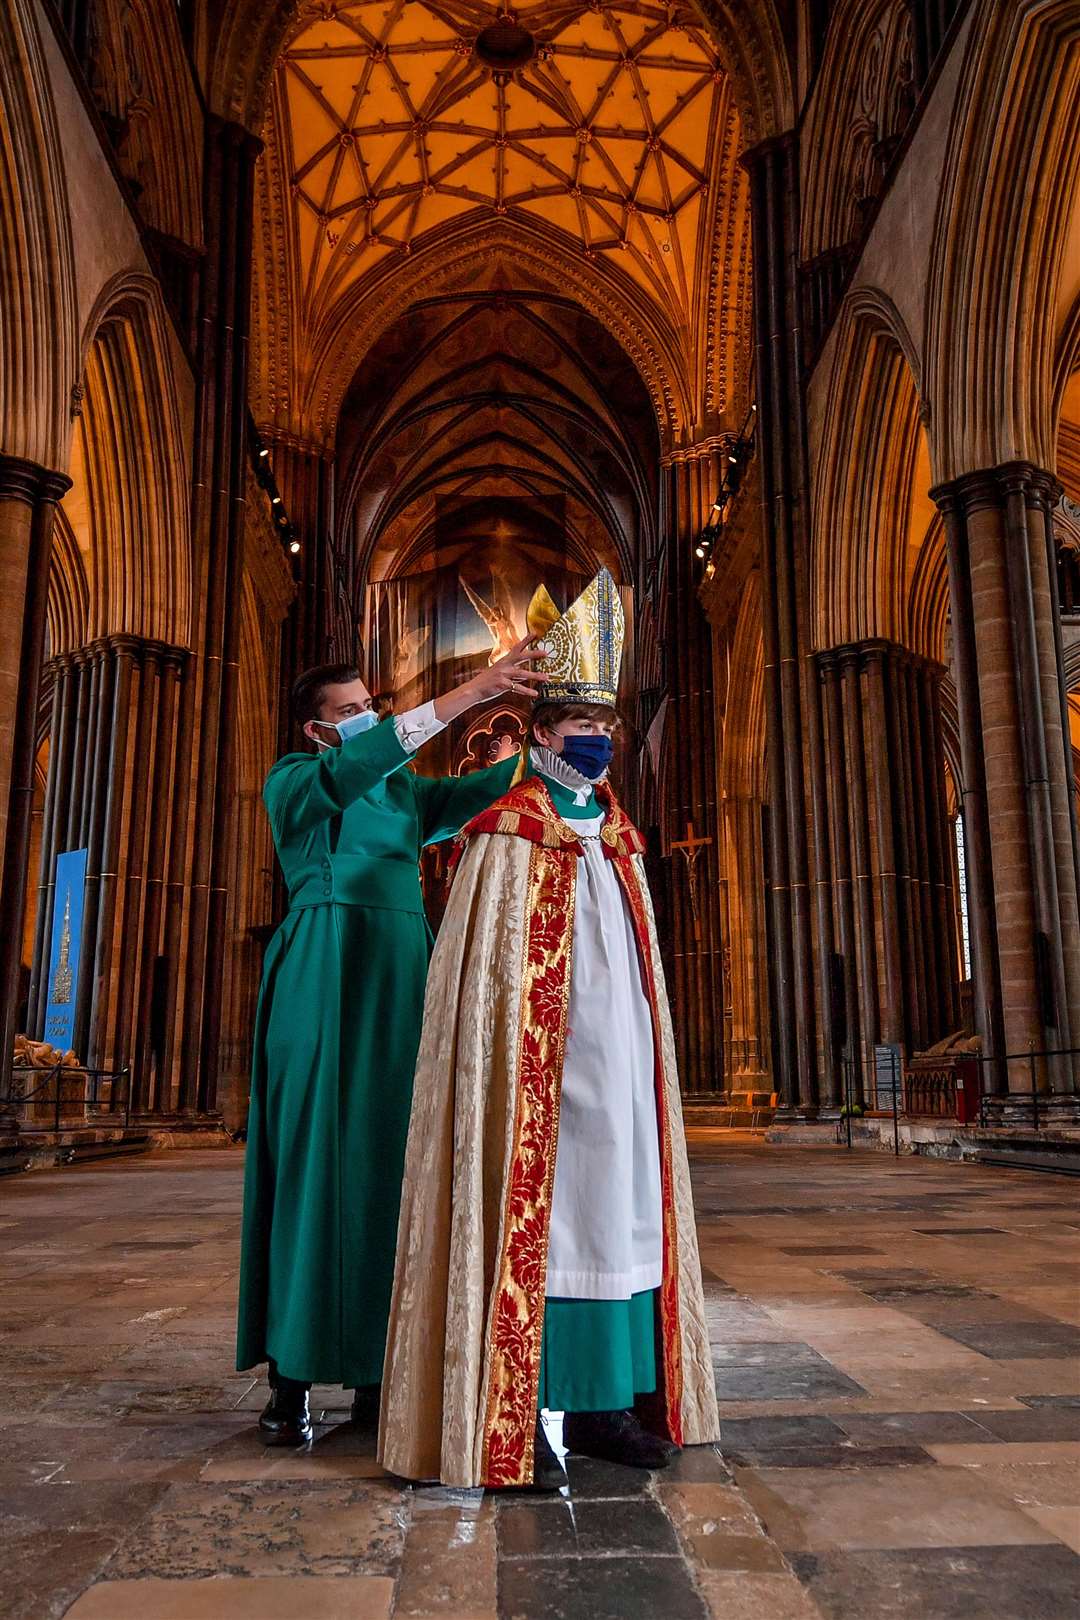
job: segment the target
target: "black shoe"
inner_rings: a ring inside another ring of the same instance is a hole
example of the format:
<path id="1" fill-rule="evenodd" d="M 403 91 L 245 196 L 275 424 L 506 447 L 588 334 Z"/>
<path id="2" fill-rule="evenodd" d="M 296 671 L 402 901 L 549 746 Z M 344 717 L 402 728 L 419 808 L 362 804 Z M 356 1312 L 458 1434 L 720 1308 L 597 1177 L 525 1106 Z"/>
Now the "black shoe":
<path id="1" fill-rule="evenodd" d="M 266 1446 L 298 1447 L 312 1440 L 313 1431 L 309 1407 L 309 1385 L 277 1376 L 271 1387 L 270 1398 L 259 1419 L 258 1426 L 260 1439 Z"/>
<path id="2" fill-rule="evenodd" d="M 350 1418 L 351 1425 L 359 1430 L 377 1431 L 380 1411 L 381 1387 L 378 1383 L 359 1387 L 354 1390 Z"/>
<path id="3" fill-rule="evenodd" d="M 628 1466 L 652 1470 L 666 1468 L 680 1449 L 646 1430 L 631 1411 L 565 1413 L 563 1430 L 564 1444 L 569 1452 Z"/>
<path id="4" fill-rule="evenodd" d="M 548 1441 L 542 1420 L 538 1418 L 536 1426 L 534 1445 L 534 1471 L 532 1487 L 534 1491 L 557 1491 L 567 1484 L 567 1476 L 562 1464 Z"/>

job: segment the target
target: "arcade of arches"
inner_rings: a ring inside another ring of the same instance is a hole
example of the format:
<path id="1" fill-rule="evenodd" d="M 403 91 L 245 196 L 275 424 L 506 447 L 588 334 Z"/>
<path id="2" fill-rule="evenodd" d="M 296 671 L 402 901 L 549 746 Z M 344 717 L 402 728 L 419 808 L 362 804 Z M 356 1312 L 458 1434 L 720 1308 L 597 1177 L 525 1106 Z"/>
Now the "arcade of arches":
<path id="1" fill-rule="evenodd" d="M 542 578 L 558 596 L 606 563 L 621 588 L 630 628 L 618 778 L 647 841 L 688 1101 L 715 1108 L 774 1098 L 776 1127 L 835 1120 L 844 1101 L 878 1102 L 876 1048 L 898 1047 L 912 1076 L 978 1049 L 999 1118 L 1032 1083 L 1064 1124 L 1080 1113 L 1080 829 L 1080 13 L 1070 0 L 731 0 L 291 0 L 9 0 L 0 10 L 0 746 L 2 1052 L 44 1037 L 58 857 L 87 851 L 71 1048 L 91 1070 L 129 1072 L 132 1121 L 167 1131 L 243 1121 L 260 953 L 283 900 L 259 795 L 266 769 L 291 740 L 283 694 L 304 664 L 352 657 L 401 702 L 485 661 L 521 629 L 524 592 Z M 468 770 L 496 729 L 521 730 L 512 704 L 450 732 L 440 767 Z M 91 1125 L 121 1108 L 122 1087 L 97 1087 Z M 5 1131 L 33 1123 L 5 1103 Z"/>

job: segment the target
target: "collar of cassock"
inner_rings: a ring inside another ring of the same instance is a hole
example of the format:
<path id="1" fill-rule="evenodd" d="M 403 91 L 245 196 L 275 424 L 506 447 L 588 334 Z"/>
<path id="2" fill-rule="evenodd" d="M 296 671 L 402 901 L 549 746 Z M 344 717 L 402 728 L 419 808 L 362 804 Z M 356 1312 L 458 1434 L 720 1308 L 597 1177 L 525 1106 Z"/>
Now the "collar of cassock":
<path id="1" fill-rule="evenodd" d="M 575 806 L 582 808 L 588 804 L 592 796 L 595 783 L 568 765 L 561 756 L 546 746 L 533 745 L 530 751 L 530 762 L 533 769 L 574 794 Z M 606 771 L 600 781 L 606 780 Z"/>

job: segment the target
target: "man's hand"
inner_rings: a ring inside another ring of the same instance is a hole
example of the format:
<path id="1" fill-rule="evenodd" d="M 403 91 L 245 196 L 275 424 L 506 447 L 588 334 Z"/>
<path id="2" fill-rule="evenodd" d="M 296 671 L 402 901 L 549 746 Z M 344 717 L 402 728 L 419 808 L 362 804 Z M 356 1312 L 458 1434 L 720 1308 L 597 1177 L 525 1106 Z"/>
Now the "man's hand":
<path id="1" fill-rule="evenodd" d="M 472 707 L 509 692 L 530 696 L 545 679 L 544 674 L 532 666 L 548 655 L 536 645 L 535 638 L 527 637 L 518 643 L 505 657 L 477 674 L 457 688 L 435 700 L 435 711 L 438 718 L 445 723 Z"/>
<path id="2" fill-rule="evenodd" d="M 546 653 L 537 647 L 534 638 L 528 637 L 518 643 L 507 655 L 472 678 L 466 685 L 475 691 L 474 702 L 482 702 L 507 692 L 530 693 L 546 677 L 532 666 L 535 662 L 546 657 Z"/>

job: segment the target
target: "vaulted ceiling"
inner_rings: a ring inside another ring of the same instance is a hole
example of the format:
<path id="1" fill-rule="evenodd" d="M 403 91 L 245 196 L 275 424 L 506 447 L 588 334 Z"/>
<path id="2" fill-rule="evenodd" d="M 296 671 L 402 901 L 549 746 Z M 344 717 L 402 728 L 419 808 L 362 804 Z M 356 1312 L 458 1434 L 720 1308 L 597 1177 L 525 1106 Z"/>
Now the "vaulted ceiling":
<path id="1" fill-rule="evenodd" d="M 566 545 L 583 572 L 604 561 L 618 577 L 634 578 L 638 555 L 654 550 L 660 443 L 651 401 L 633 366 L 608 334 L 570 299 L 515 293 L 496 285 L 409 310 L 369 352 L 344 402 L 338 440 L 339 522 L 353 545 L 363 574 L 376 578 L 433 564 L 434 527 L 440 497 L 504 503 L 508 511 L 521 503 L 563 502 Z"/>
<path id="2" fill-rule="evenodd" d="M 254 404 L 263 427 L 332 443 L 346 378 L 378 336 L 378 311 L 393 322 L 395 290 L 419 276 L 418 263 L 441 267 L 463 235 L 489 228 L 506 239 L 546 243 L 556 267 L 550 277 L 637 353 L 622 330 L 661 357 L 649 382 L 656 406 L 676 400 L 660 430 L 668 441 L 714 431 L 739 410 L 748 366 L 749 237 L 745 178 L 737 163 L 742 136 L 731 87 L 697 12 L 686 5 L 637 0 L 545 0 L 510 11 L 477 0 L 325 0 L 303 7 L 278 59 L 264 136 L 255 281 Z"/>

